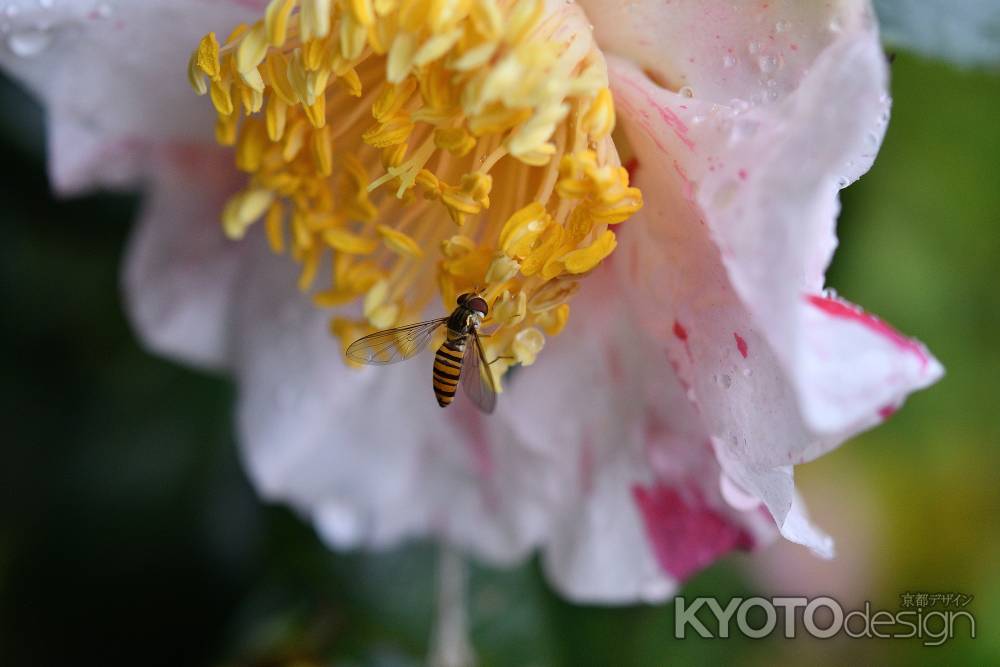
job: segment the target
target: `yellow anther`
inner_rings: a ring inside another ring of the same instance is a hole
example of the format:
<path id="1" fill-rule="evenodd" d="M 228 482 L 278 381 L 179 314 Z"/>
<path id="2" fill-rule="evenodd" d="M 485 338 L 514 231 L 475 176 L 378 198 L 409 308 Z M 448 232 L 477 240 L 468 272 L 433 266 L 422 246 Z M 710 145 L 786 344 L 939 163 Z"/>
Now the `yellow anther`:
<path id="1" fill-rule="evenodd" d="M 398 316 L 399 306 L 389 301 L 391 287 L 387 280 L 380 280 L 366 293 L 363 304 L 363 313 L 371 325 L 378 329 L 387 328 L 393 324 Z"/>
<path id="2" fill-rule="evenodd" d="M 437 147 L 448 151 L 457 157 L 463 157 L 469 153 L 476 145 L 476 140 L 463 128 L 440 128 L 435 130 L 434 135 L 435 144 Z"/>
<path id="3" fill-rule="evenodd" d="M 267 213 L 265 221 L 267 235 L 270 247 L 275 254 L 282 254 L 285 248 L 283 224 L 284 218 L 284 208 L 280 202 L 273 202 Z"/>
<path id="4" fill-rule="evenodd" d="M 517 0 L 508 18 L 505 34 L 505 40 L 512 44 L 517 44 L 523 41 L 529 32 L 538 22 L 544 9 L 544 0 Z"/>
<path id="5" fill-rule="evenodd" d="M 363 85 L 360 78 L 355 69 L 351 68 L 346 71 L 340 76 L 338 80 L 348 94 L 353 97 L 360 97 L 363 91 Z"/>
<path id="6" fill-rule="evenodd" d="M 375 19 L 375 9 L 371 0 L 350 0 L 348 4 L 349 9 L 354 20 L 359 24 L 366 27 L 372 25 Z"/>
<path id="7" fill-rule="evenodd" d="M 408 79 L 402 83 L 385 85 L 372 106 L 372 114 L 376 121 L 384 122 L 399 112 L 408 101 L 417 88 L 417 82 L 413 79 Z"/>
<path id="8" fill-rule="evenodd" d="M 362 136 L 363 142 L 375 148 L 383 148 L 400 144 L 406 141 L 414 129 L 414 124 L 407 114 L 397 114 L 381 123 L 371 127 Z"/>
<path id="9" fill-rule="evenodd" d="M 235 144 L 237 138 L 239 118 L 239 114 L 234 111 L 233 113 L 226 115 L 219 114 L 215 126 L 215 135 L 217 143 L 223 146 L 231 146 Z"/>
<path id="10" fill-rule="evenodd" d="M 612 252 L 617 244 L 615 234 L 608 229 L 589 246 L 568 253 L 560 258 L 567 272 L 574 274 L 584 273 L 591 270 Z"/>
<path id="11" fill-rule="evenodd" d="M 250 225 L 257 221 L 268 209 L 274 200 L 273 192 L 263 189 L 253 189 L 241 193 L 230 199 L 223 213 L 223 227 L 227 235 L 233 239 L 238 239 L 243 237 Z"/>
<path id="12" fill-rule="evenodd" d="M 331 247 L 342 252 L 353 255 L 365 255 L 374 252 L 378 245 L 376 239 L 360 236 L 342 228 L 336 227 L 323 232 L 323 240 Z"/>
<path id="13" fill-rule="evenodd" d="M 279 97 L 288 105 L 295 105 L 300 101 L 288 78 L 288 62 L 280 51 L 270 53 L 265 63 L 266 82 L 275 95 Z"/>
<path id="14" fill-rule="evenodd" d="M 303 254 L 303 258 L 301 262 L 301 270 L 298 282 L 298 287 L 300 291 L 305 292 L 311 288 L 317 274 L 320 260 L 322 256 L 323 248 L 319 245 L 308 248 Z"/>
<path id="15" fill-rule="evenodd" d="M 588 132 L 593 139 L 601 139 L 609 135 L 615 126 L 615 112 L 611 93 L 608 88 L 602 88 L 592 103 L 590 108 L 583 118 L 582 129 Z"/>
<path id="16" fill-rule="evenodd" d="M 512 295 L 509 290 L 504 290 L 501 296 L 494 305 L 492 309 L 492 314 L 493 322 L 500 327 L 508 326 L 513 327 L 519 324 L 523 321 L 527 313 L 527 294 L 523 291 L 519 291 L 516 295 Z"/>
<path id="17" fill-rule="evenodd" d="M 533 202 L 515 213 L 506 221 L 500 233 L 499 239 L 499 247 L 510 256 L 525 257 L 529 255 L 538 239 L 551 222 L 551 218 L 546 211 L 544 206 L 539 202 Z"/>
<path id="18" fill-rule="evenodd" d="M 242 171 L 253 173 L 260 169 L 265 149 L 270 145 L 264 123 L 257 119 L 249 119 L 243 124 L 238 137 L 236 147 L 236 167 Z"/>
<path id="19" fill-rule="evenodd" d="M 615 120 L 605 62 L 578 7 L 542 0 L 270 0 L 260 21 L 237 27 L 221 48 L 213 34 L 204 37 L 190 56 L 187 74 L 196 93 L 209 95 L 217 113 L 216 136 L 220 144 L 234 145 L 236 165 L 249 176 L 246 188 L 228 201 L 221 218 L 226 235 L 239 239 L 260 218 L 270 249 L 300 264 L 299 289 L 311 291 L 319 276 L 331 276 L 308 297 L 319 308 L 338 308 L 362 299 L 362 317 L 331 319 L 331 331 L 346 343 L 374 330 L 410 322 L 424 312 L 435 289 L 448 309 L 460 293 L 478 289 L 491 304 L 492 336 L 484 341 L 498 380 L 512 363 L 533 364 L 549 335 L 557 335 L 567 324 L 570 299 L 584 277 L 616 247 L 610 228 L 638 210 L 643 200 L 620 165 L 610 134 Z"/>
<path id="20" fill-rule="evenodd" d="M 333 149 L 330 137 L 329 125 L 312 131 L 312 147 L 314 159 L 319 172 L 323 176 L 330 176 L 333 172 Z"/>
<path id="21" fill-rule="evenodd" d="M 274 143 L 280 142 L 284 134 L 286 125 L 288 105 L 277 95 L 269 97 L 266 107 L 266 121 L 268 138 Z"/>
<path id="22" fill-rule="evenodd" d="M 329 33 L 330 25 L 332 4 L 331 0 L 301 0 L 300 22 L 301 38 L 304 43 L 312 39 L 325 37 Z"/>
<path id="23" fill-rule="evenodd" d="M 442 200 L 445 204 L 454 222 L 459 225 L 463 225 L 468 216 L 480 213 L 483 208 L 489 208 L 489 194 L 492 188 L 492 177 L 478 172 L 463 175 L 459 186 L 442 186 Z"/>
<path id="24" fill-rule="evenodd" d="M 545 340 L 544 336 L 540 330 L 534 327 L 519 331 L 515 336 L 511 348 L 518 363 L 526 366 L 531 365 L 536 361 L 538 355 L 544 346 Z"/>
<path id="25" fill-rule="evenodd" d="M 486 283 L 490 285 L 502 285 L 506 283 L 517 275 L 520 269 L 520 265 L 518 261 L 503 253 L 498 253 L 494 257 L 487 271 L 485 279 Z"/>
<path id="26" fill-rule="evenodd" d="M 395 252 L 401 255 L 419 259 L 423 257 L 424 253 L 420 246 L 414 239 L 403 232 L 394 229 L 384 224 L 380 224 L 375 227 L 377 232 L 387 246 Z"/>
<path id="27" fill-rule="evenodd" d="M 266 9 L 265 14 L 265 24 L 268 40 L 272 46 L 281 48 L 284 45 L 287 38 L 289 16 L 296 3 L 296 0 L 271 0 Z"/>
<path id="28" fill-rule="evenodd" d="M 221 80 L 213 80 L 209 86 L 210 98 L 215 109 L 221 115 L 228 116 L 233 113 L 234 107 L 231 95 L 231 82 L 219 79 Z"/>
<path id="29" fill-rule="evenodd" d="M 499 39 L 503 35 L 504 19 L 496 0 L 473 0 L 471 10 L 471 17 L 476 30 L 485 40 L 492 42 Z"/>
<path id="30" fill-rule="evenodd" d="M 454 235 L 449 238 L 441 241 L 441 251 L 443 256 L 450 259 L 455 259 L 466 255 L 474 250 L 476 246 L 474 241 L 468 237 L 461 235 Z"/>
<path id="31" fill-rule="evenodd" d="M 241 73 L 246 72 L 255 68 L 262 63 L 267 54 L 269 46 L 267 31 L 263 21 L 257 23 L 243 36 L 237 49 L 235 62 L 237 71 Z"/>
<path id="32" fill-rule="evenodd" d="M 194 60 L 198 69 L 208 77 L 214 79 L 220 76 L 221 68 L 219 55 L 220 49 L 215 33 L 213 32 L 203 37 L 196 50 Z"/>
<path id="33" fill-rule="evenodd" d="M 564 303 L 554 308 L 550 309 L 536 315 L 536 322 L 543 328 L 544 332 L 550 336 L 558 335 L 565 328 L 570 312 L 570 304 Z"/>

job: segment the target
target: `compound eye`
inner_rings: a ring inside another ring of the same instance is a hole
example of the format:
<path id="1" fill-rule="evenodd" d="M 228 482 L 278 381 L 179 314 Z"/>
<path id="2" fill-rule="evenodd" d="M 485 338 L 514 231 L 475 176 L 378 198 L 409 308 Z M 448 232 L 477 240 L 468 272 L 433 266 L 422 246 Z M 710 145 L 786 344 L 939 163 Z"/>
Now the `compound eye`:
<path id="1" fill-rule="evenodd" d="M 471 293 L 464 293 L 459 295 L 457 299 L 457 305 L 464 305 L 472 295 Z"/>
<path id="2" fill-rule="evenodd" d="M 485 317 L 488 313 L 488 305 L 485 299 L 478 296 L 474 296 L 467 302 L 467 307 L 480 313 Z"/>

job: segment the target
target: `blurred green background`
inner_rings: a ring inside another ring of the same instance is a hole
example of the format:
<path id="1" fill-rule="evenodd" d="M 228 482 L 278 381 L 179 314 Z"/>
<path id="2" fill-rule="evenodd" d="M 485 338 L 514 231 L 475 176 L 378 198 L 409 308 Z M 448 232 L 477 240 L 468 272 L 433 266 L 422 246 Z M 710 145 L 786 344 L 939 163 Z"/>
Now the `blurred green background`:
<path id="1" fill-rule="evenodd" d="M 433 596 L 434 550 L 420 544 L 380 556 L 334 555 L 288 510 L 260 504 L 238 465 L 231 421 L 232 387 L 227 381 L 188 370 L 143 353 L 123 319 L 117 278 L 125 240 L 137 207 L 137 197 L 101 195 L 69 201 L 54 200 L 45 179 L 41 114 L 24 93 L 4 79 L 0 83 L 0 150 L 9 169 L 0 183 L 0 312 L 2 444 L 0 523 L 0 665 L 63 665 L 90 659 L 104 665 L 273 665 L 286 664 L 417 665 L 426 656 Z M 874 609 L 898 609 L 902 592 L 967 593 L 979 627 L 975 641 L 961 636 L 938 648 L 923 648 L 918 640 L 808 639 L 673 639 L 673 605 L 608 608 L 574 606 L 558 599 L 546 586 L 535 562 L 511 571 L 474 570 L 471 585 L 472 634 L 482 665 L 660 665 L 669 663 L 786 664 L 984 664 L 1000 662 L 1000 510 L 999 457 L 1000 300 L 996 267 L 1000 256 L 1000 74 L 961 70 L 901 53 L 893 65 L 894 114 L 881 155 L 868 175 L 844 193 L 840 251 L 828 278 L 838 291 L 927 343 L 948 369 L 944 381 L 912 398 L 888 423 L 799 471 L 800 486 L 816 520 L 837 538 L 839 559 L 823 563 L 794 545 L 779 544 L 757 555 L 733 555 L 691 580 L 684 595 L 831 594 L 848 605 L 871 600 Z"/>

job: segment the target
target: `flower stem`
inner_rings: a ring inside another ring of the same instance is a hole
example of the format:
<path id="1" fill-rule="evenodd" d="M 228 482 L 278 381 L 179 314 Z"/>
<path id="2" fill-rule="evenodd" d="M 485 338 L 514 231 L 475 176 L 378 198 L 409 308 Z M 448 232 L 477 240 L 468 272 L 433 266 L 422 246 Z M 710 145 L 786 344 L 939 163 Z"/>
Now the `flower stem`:
<path id="1" fill-rule="evenodd" d="M 472 667 L 475 663 L 475 655 L 469 638 L 468 629 L 466 599 L 467 569 L 463 558 L 457 550 L 449 545 L 441 544 L 438 568 L 438 581 L 437 616 L 431 640 L 431 645 L 428 663 L 432 667 Z"/>

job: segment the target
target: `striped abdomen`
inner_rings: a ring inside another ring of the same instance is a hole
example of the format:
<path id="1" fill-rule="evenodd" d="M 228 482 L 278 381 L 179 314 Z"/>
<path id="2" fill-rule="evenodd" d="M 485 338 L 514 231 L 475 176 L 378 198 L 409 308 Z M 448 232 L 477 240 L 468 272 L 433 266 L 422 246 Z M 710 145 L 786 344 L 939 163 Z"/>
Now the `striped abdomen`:
<path id="1" fill-rule="evenodd" d="M 447 338 L 437 351 L 433 368 L 433 388 L 438 402 L 441 407 L 446 407 L 452 403 L 459 384 L 465 351 L 466 341 L 466 336 L 448 329 Z"/>

